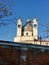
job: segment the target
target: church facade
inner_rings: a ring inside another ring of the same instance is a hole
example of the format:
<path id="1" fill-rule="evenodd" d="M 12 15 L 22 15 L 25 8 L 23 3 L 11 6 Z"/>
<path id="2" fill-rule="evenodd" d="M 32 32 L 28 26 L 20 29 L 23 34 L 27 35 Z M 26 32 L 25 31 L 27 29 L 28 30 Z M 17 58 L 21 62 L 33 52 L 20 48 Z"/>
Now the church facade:
<path id="1" fill-rule="evenodd" d="M 14 37 L 14 42 L 18 42 L 25 43 L 33 44 L 44 45 L 49 46 L 49 40 L 41 40 L 39 36 L 38 38 L 38 22 L 36 17 L 35 16 L 32 22 L 30 19 L 31 18 L 28 18 L 25 25 L 23 27 L 22 22 L 22 20 L 19 16 L 17 24 L 17 33 L 15 39 Z"/>
<path id="2" fill-rule="evenodd" d="M 35 16 L 32 22 L 31 22 L 30 18 L 28 18 L 25 25 L 23 27 L 22 23 L 22 19 L 20 18 L 18 18 L 17 27 L 17 34 L 15 38 L 14 37 L 14 42 L 19 42 L 30 43 L 35 40 L 38 40 L 38 22 Z"/>

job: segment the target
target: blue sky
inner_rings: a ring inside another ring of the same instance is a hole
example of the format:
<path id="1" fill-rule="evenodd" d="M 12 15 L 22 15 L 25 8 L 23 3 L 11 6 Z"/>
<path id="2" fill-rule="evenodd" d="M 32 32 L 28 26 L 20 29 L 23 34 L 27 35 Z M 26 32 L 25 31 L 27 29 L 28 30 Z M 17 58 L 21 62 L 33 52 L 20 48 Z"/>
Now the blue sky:
<path id="1" fill-rule="evenodd" d="M 46 25 L 49 22 L 49 0 L 13 0 L 13 3 L 15 1 L 14 5 L 12 7 L 11 10 L 13 12 L 13 15 L 12 16 L 8 16 L 3 18 L 5 20 L 9 20 L 10 19 L 16 18 L 16 20 L 11 22 L 16 22 L 17 23 L 17 19 L 18 19 L 18 17 L 21 17 L 22 18 L 23 26 L 26 23 L 27 17 L 30 17 L 31 18 L 31 22 L 33 19 L 35 15 L 38 21 L 38 23 L 39 25 L 38 28 L 40 29 L 38 31 L 39 36 L 45 36 L 46 34 L 45 32 L 42 31 L 46 30 L 45 26 L 43 26 L 42 24 Z M 0 26 L 0 40 L 13 41 L 14 38 L 16 36 L 16 25 L 14 23 L 12 23 L 10 25 L 7 25 L 7 26 Z M 7 23 L 8 21 L 6 21 Z M 9 1 L 12 1 L 12 0 Z M 0 0 L 1 1 L 1 0 Z M 0 20 L 1 20 L 1 19 Z M 9 21 L 10 22 L 10 21 Z"/>

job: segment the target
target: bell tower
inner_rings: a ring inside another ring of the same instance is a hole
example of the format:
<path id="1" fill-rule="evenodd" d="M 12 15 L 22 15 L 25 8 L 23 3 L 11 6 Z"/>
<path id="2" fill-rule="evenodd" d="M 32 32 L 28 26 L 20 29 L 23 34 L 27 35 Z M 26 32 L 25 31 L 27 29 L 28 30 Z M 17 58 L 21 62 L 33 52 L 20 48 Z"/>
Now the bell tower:
<path id="1" fill-rule="evenodd" d="M 17 36 L 21 36 L 22 34 L 22 20 L 19 16 L 17 24 Z"/>
<path id="2" fill-rule="evenodd" d="M 34 17 L 33 22 L 33 31 L 34 41 L 36 39 L 37 41 L 38 37 L 38 23 L 36 17 Z"/>

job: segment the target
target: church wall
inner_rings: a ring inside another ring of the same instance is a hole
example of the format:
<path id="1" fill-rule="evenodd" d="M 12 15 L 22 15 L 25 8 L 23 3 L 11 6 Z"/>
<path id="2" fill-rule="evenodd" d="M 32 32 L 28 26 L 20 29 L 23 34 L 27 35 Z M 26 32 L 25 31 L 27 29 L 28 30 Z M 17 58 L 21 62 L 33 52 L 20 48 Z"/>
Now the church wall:
<path id="1" fill-rule="evenodd" d="M 49 46 L 49 41 L 41 41 L 41 45 Z"/>
<path id="2" fill-rule="evenodd" d="M 24 41 L 29 40 L 27 41 L 31 40 L 34 40 L 32 36 L 22 36 L 22 41 Z"/>
<path id="3" fill-rule="evenodd" d="M 33 35 L 35 39 L 38 39 L 38 35 L 37 28 L 33 28 Z"/>
<path id="4" fill-rule="evenodd" d="M 23 36 L 19 37 L 15 37 L 14 39 L 14 42 L 19 42 L 32 44 L 42 45 L 49 46 L 49 41 L 42 41 L 44 40 L 40 41 L 41 40 L 34 41 L 34 38 L 31 36 Z"/>
<path id="5" fill-rule="evenodd" d="M 14 42 L 20 42 L 28 40 L 29 41 L 30 40 L 34 40 L 32 36 L 23 36 L 19 37 L 20 36 L 14 38 Z"/>
<path id="6" fill-rule="evenodd" d="M 28 36 L 29 35 L 30 36 L 34 35 L 32 34 L 34 33 L 30 31 L 28 32 L 28 31 L 24 31 L 24 36 Z M 28 33 L 28 35 L 26 34 Z"/>
<path id="7" fill-rule="evenodd" d="M 20 36 L 18 36 L 14 38 L 14 42 L 21 42 L 21 40 L 22 40 Z"/>
<path id="8" fill-rule="evenodd" d="M 21 28 L 17 30 L 17 36 L 21 36 L 22 32 L 21 34 L 22 29 Z"/>

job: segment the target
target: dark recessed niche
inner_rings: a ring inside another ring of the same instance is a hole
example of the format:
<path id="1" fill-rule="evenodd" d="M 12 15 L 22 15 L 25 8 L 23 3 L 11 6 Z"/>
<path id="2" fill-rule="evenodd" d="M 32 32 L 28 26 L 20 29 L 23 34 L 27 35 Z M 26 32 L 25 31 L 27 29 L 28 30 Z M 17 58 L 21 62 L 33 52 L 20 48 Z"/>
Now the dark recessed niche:
<path id="1" fill-rule="evenodd" d="M 21 25 L 18 25 L 18 27 L 21 27 Z"/>
<path id="2" fill-rule="evenodd" d="M 36 23 L 35 25 L 34 23 L 34 27 L 37 27 Z"/>
<path id="3" fill-rule="evenodd" d="M 28 33 L 25 34 L 28 35 Z"/>

